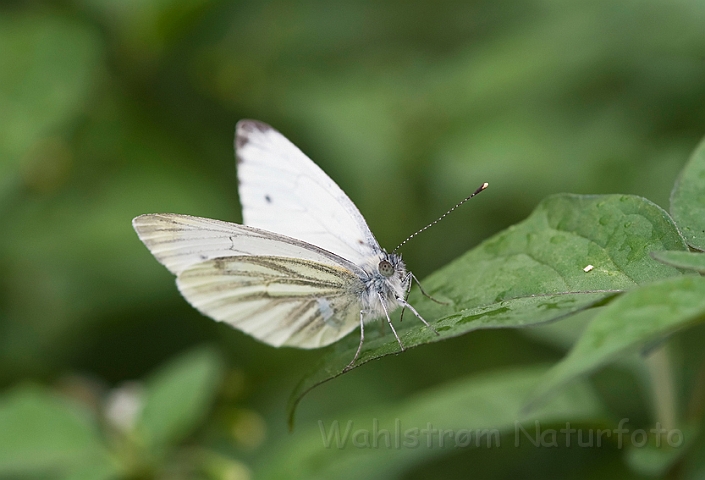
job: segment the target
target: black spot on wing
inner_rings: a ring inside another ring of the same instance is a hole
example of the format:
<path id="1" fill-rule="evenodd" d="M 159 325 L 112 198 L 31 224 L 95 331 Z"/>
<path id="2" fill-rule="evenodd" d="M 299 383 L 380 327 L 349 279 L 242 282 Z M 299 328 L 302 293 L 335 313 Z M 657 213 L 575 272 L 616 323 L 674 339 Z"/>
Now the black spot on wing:
<path id="1" fill-rule="evenodd" d="M 266 202 L 271 204 L 272 202 L 272 200 L 270 196 L 269 195 L 265 195 L 265 197 L 264 197 L 266 201 Z"/>

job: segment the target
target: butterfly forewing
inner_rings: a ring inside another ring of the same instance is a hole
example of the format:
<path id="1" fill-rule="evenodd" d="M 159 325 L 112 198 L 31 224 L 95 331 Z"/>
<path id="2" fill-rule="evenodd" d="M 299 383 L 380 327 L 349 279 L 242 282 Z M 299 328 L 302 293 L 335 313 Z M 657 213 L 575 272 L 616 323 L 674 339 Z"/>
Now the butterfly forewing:
<path id="1" fill-rule="evenodd" d="M 257 121 L 243 120 L 238 123 L 236 130 L 236 154 L 238 162 L 239 194 L 243 210 L 244 224 L 299 239 L 334 253 L 358 265 L 382 251 L 358 209 L 337 184 L 292 143 L 270 126 Z"/>
<path id="2" fill-rule="evenodd" d="M 225 322 L 269 344 L 276 346 L 288 345 L 303 348 L 315 348 L 327 345 L 343 337 L 359 324 L 360 304 L 359 296 L 363 285 L 358 276 L 345 268 L 302 259 L 264 256 L 238 256 L 213 259 L 195 264 L 182 271 L 177 278 L 177 284 L 184 297 L 201 312 L 217 320 Z"/>

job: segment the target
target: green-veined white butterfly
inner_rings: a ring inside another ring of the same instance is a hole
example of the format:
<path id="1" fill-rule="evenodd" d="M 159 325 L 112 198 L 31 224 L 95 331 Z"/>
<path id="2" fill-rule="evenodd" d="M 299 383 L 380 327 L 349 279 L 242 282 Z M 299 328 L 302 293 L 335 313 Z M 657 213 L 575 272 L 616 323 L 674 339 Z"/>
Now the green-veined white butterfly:
<path id="1" fill-rule="evenodd" d="M 407 308 L 427 326 L 434 329 L 406 300 L 414 276 L 407 270 L 400 256 L 382 249 L 357 208 L 337 184 L 292 143 L 272 127 L 258 121 L 242 120 L 236 127 L 235 145 L 244 225 L 178 214 L 147 214 L 134 218 L 133 225 L 139 237 L 153 255 L 175 275 L 178 288 L 187 301 L 204 314 L 216 320 L 224 322 L 272 346 L 290 346 L 309 349 L 329 345 L 360 326 L 360 344 L 347 370 L 354 365 L 363 345 L 365 321 L 385 317 L 403 351 L 403 345 L 392 324 L 389 314 L 400 306 Z"/>

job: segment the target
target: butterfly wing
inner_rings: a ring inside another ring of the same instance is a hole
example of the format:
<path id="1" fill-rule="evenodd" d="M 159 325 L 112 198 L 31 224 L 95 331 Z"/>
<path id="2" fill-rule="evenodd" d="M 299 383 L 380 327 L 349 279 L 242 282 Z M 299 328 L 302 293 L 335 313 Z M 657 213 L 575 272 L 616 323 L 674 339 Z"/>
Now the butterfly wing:
<path id="1" fill-rule="evenodd" d="M 302 348 L 315 348 L 327 345 L 343 337 L 359 324 L 360 306 L 360 291 L 364 287 L 359 277 L 346 268 L 303 259 L 261 256 L 238 256 L 217 258 L 192 265 L 181 272 L 177 278 L 177 285 L 183 296 L 197 309 L 213 319 L 227 323 L 273 346 L 287 345 Z"/>
<path id="2" fill-rule="evenodd" d="M 247 226 L 211 219 L 175 214 L 149 214 L 136 217 L 133 221 L 133 226 L 141 240 L 155 257 L 173 273 L 177 275 L 193 264 L 221 257 L 261 255 L 296 258 L 343 267 L 359 274 L 359 269 L 349 262 L 316 246 L 291 238 Z"/>
<path id="3" fill-rule="evenodd" d="M 336 183 L 294 145 L 276 130 L 264 123 L 244 119 L 237 124 L 235 142 L 238 171 L 240 200 L 243 208 L 243 220 L 245 224 L 302 240 L 334 253 L 359 265 L 372 256 L 380 253 L 381 249 L 358 209 Z"/>

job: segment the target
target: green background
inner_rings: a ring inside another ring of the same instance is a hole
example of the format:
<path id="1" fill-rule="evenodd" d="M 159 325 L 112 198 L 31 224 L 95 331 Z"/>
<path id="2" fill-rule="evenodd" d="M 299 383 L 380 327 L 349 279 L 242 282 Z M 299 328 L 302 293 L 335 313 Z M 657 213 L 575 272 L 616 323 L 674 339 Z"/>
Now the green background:
<path id="1" fill-rule="evenodd" d="M 667 210 L 672 184 L 705 130 L 705 2 L 611 1 L 562 2 L 548 1 L 399 2 L 343 1 L 74 0 L 62 2 L 5 2 L 0 8 L 0 375 L 4 406 L 27 403 L 28 412 L 7 416 L 5 422 L 42 410 L 39 392 L 54 391 L 92 425 L 104 416 L 111 390 L 149 383 L 158 367 L 197 347 L 182 377 L 147 397 L 179 398 L 197 388 L 207 393 L 186 398 L 192 413 L 158 411 L 136 445 L 126 447 L 101 430 L 113 450 L 151 448 L 154 454 L 128 453 L 119 458 L 139 457 L 138 467 L 99 477 L 246 478 L 257 473 L 286 478 L 305 455 L 294 448 L 309 442 L 324 451 L 316 422 L 357 418 L 368 427 L 372 418 L 392 418 L 397 408 L 422 413 L 409 398 L 472 374 L 556 361 L 567 347 L 561 336 L 497 330 L 480 331 L 374 362 L 316 389 L 300 403 L 295 433 L 287 432 L 286 405 L 290 392 L 322 352 L 272 348 L 201 316 L 178 295 L 171 274 L 154 260 L 131 228 L 130 219 L 142 213 L 175 212 L 240 222 L 233 144 L 234 124 L 243 117 L 265 121 L 281 131 L 326 171 L 356 203 L 383 247 L 391 248 L 487 181 L 490 189 L 403 248 L 405 262 L 422 279 L 493 234 L 527 217 L 543 197 L 559 192 L 641 194 Z M 339 469 L 348 475 L 451 478 L 471 472 L 478 478 L 621 477 L 638 475 L 613 445 L 600 449 L 515 449 L 510 434 L 502 449 L 451 450 L 438 457 L 397 460 L 399 469 L 383 473 L 371 460 L 341 455 Z M 611 408 L 647 425 L 649 413 L 633 375 L 609 370 L 595 381 L 615 400 Z M 0 440 L 0 465 L 25 465 L 13 448 Z M 73 435 L 76 451 L 87 451 L 94 440 Z M 193 456 L 163 452 L 177 446 Z M 336 464 L 335 450 L 328 459 L 309 460 Z M 500 414 L 495 422 L 514 425 Z"/>

